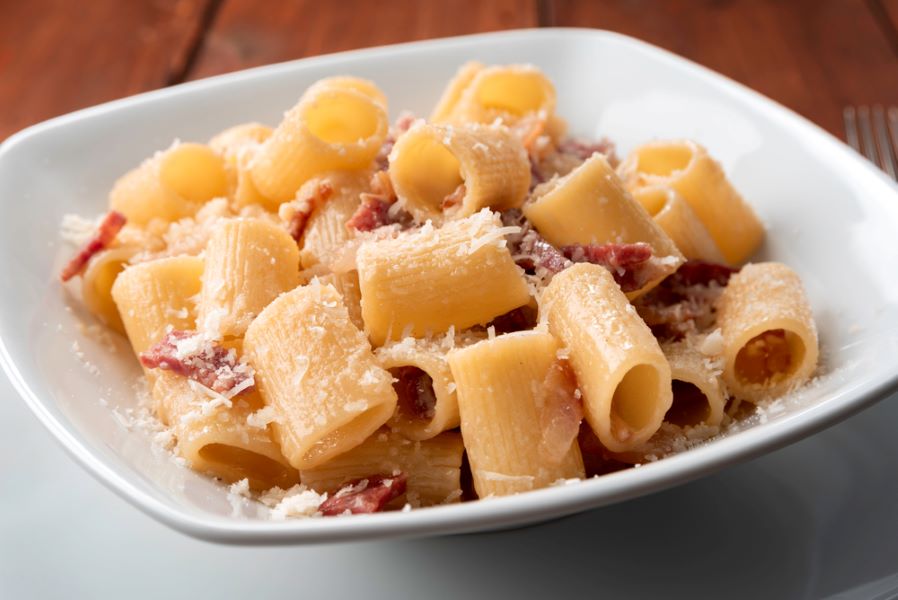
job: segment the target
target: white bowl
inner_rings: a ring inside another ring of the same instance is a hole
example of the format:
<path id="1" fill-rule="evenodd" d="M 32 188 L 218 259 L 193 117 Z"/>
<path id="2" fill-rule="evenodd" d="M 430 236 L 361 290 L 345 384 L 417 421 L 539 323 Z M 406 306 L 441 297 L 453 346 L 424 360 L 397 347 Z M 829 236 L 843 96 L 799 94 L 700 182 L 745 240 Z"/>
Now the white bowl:
<path id="1" fill-rule="evenodd" d="M 190 83 L 102 105 L 34 126 L 8 139 L 0 148 L 0 190 L 5 216 L 0 223 L 0 267 L 6 278 L 0 317 L 0 361 L 18 391 L 38 418 L 88 471 L 141 510 L 180 531 L 207 540 L 236 543 L 295 543 L 466 532 L 533 523 L 624 500 L 678 484 L 807 436 L 884 397 L 898 386 L 898 192 L 886 177 L 835 138 L 781 106 L 721 76 L 650 45 L 608 31 L 545 29 L 482 35 L 386 47 L 303 60 Z M 542 68 L 557 85 L 560 111 L 576 134 L 611 137 L 623 152 L 652 138 L 687 137 L 706 145 L 768 224 L 769 237 L 760 257 L 781 260 L 796 269 L 806 283 L 820 331 L 826 376 L 770 413 L 758 425 L 659 462 L 583 482 L 505 498 L 415 511 L 352 517 L 271 522 L 233 508 L 224 487 L 177 465 L 142 433 L 127 431 L 119 417 L 138 404 L 132 384 L 140 372 L 124 340 L 114 340 L 115 354 L 82 324 L 92 321 L 60 287 L 56 274 L 71 250 L 58 241 L 59 222 L 65 213 L 96 214 L 105 210 L 107 191 L 118 176 L 175 139 L 203 141 L 227 126 L 255 119 L 274 124 L 312 81 L 331 74 L 350 73 L 374 79 L 390 97 L 394 115 L 403 107 L 425 115 L 456 68 L 469 58 L 491 63 L 530 62 Z"/>

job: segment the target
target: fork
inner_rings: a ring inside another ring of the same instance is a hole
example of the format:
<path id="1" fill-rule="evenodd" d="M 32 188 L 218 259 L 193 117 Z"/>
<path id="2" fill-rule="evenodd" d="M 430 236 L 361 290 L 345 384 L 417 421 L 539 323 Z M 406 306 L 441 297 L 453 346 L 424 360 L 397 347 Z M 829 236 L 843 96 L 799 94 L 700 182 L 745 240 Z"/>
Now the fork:
<path id="1" fill-rule="evenodd" d="M 867 106 L 849 106 L 844 109 L 843 114 L 847 142 L 857 151 L 883 170 L 894 180 L 898 181 L 898 107 L 890 106 L 887 110 L 878 105 L 871 108 Z"/>

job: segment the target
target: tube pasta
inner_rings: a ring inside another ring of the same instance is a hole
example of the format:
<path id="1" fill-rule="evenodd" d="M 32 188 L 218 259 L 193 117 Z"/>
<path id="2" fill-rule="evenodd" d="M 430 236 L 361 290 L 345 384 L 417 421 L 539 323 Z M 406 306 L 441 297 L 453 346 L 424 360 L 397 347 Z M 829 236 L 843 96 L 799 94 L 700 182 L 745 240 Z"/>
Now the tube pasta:
<path id="1" fill-rule="evenodd" d="M 672 188 L 684 198 L 705 226 L 727 262 L 739 265 L 756 251 L 764 238 L 764 228 L 753 209 L 743 199 L 727 179 L 720 165 L 710 157 L 705 149 L 692 141 L 668 141 L 645 144 L 634 150 L 619 166 L 619 172 L 630 190 L 646 186 L 664 186 Z"/>
<path id="2" fill-rule="evenodd" d="M 174 221 L 194 214 L 204 202 L 216 197 L 226 195 L 228 186 L 224 163 L 220 157 L 208 147 L 198 144 L 178 144 L 148 160 L 119 179 L 110 193 L 109 203 L 111 208 L 124 214 L 132 225 L 146 225 L 150 220 L 158 218 L 167 221 Z"/>
<path id="3" fill-rule="evenodd" d="M 319 493 L 334 493 L 346 483 L 374 475 L 390 475 L 400 471 L 407 476 L 407 493 L 393 502 L 394 506 L 401 506 L 407 502 L 414 507 L 456 502 L 461 498 L 460 475 L 464 447 L 461 436 L 455 432 L 446 432 L 425 441 L 411 441 L 398 434 L 382 429 L 354 448 L 315 468 L 301 470 L 302 482 Z"/>
<path id="4" fill-rule="evenodd" d="M 372 81 L 357 77 L 356 76 L 338 76 L 328 77 L 317 81 L 307 90 L 305 95 L 312 96 L 324 89 L 329 89 L 350 90 L 363 94 L 379 104 L 386 110 L 388 106 L 387 97 Z"/>
<path id="5" fill-rule="evenodd" d="M 817 333 L 810 305 L 799 277 L 793 270 L 783 264 L 770 262 L 745 265 L 740 272 L 731 277 L 718 302 L 718 322 L 724 338 L 724 379 L 730 392 L 736 397 L 754 404 L 783 394 L 806 382 L 815 370 L 819 354 Z"/>
<path id="6" fill-rule="evenodd" d="M 339 294 L 333 287 L 314 282 L 279 296 L 249 326 L 244 341 L 245 355 L 256 372 L 256 382 L 266 403 L 274 408 L 280 418 L 274 426 L 275 435 L 291 465 L 298 469 L 309 469 L 320 465 L 360 444 L 391 417 L 397 402 L 390 375 L 377 365 L 369 344 L 362 333 L 353 325 Z"/>
<path id="7" fill-rule="evenodd" d="M 692 426 L 700 424 L 717 427 L 722 421 L 727 398 L 720 376 L 720 371 L 713 360 L 696 348 L 696 342 L 689 340 L 680 341 L 664 344 L 661 347 L 670 367 L 671 373 L 673 398 L 671 407 L 667 412 L 664 420 L 678 426 Z"/>
<path id="8" fill-rule="evenodd" d="M 102 252 L 90 260 L 82 276 L 81 281 L 82 298 L 85 306 L 105 324 L 120 333 L 125 334 L 125 328 L 115 302 L 112 297 L 112 287 L 118 275 L 126 266 L 128 262 L 138 251 L 138 247 L 120 246 Z"/>
<path id="9" fill-rule="evenodd" d="M 457 218 L 468 216 L 485 207 L 500 209 L 518 207 L 523 201 L 530 185 L 530 167 L 524 147 L 506 128 L 480 125 L 453 126 L 428 124 L 419 122 L 398 139 L 390 155 L 390 178 L 402 206 L 420 222 L 430 219 L 439 223 L 446 216 Z M 461 188 L 462 194 L 460 201 L 454 198 Z"/>
<path id="10" fill-rule="evenodd" d="M 726 260 L 711 237 L 707 229 L 698 218 L 687 202 L 674 190 L 664 187 L 651 187 L 647 186 L 633 190 L 633 196 L 647 211 L 671 239 L 686 259 L 694 259 L 717 263 L 725 263 Z"/>
<path id="11" fill-rule="evenodd" d="M 584 478 L 584 469 L 578 445 L 574 439 L 568 452 L 558 460 L 551 460 L 542 450 L 542 434 L 538 404 L 541 399 L 540 390 L 552 365 L 557 359 L 558 343 L 549 333 L 529 331 L 507 334 L 450 352 L 447 359 L 458 388 L 458 401 L 462 434 L 470 463 L 475 488 L 479 497 L 507 495 L 545 487 L 560 479 Z"/>
<path id="12" fill-rule="evenodd" d="M 460 67 L 443 92 L 433 111 L 429 120 L 433 123 L 438 123 L 449 120 L 455 111 L 456 108 L 462 95 L 473 79 L 480 71 L 484 69 L 484 65 L 476 61 L 469 61 Z"/>
<path id="13" fill-rule="evenodd" d="M 139 355 L 162 338 L 167 327 L 183 330 L 194 329 L 196 316 L 193 298 L 200 292 L 203 269 L 203 259 L 191 256 L 179 256 L 156 260 L 131 266 L 120 273 L 113 284 L 111 292 L 122 319 L 124 327 L 135 353 Z"/>
<path id="14" fill-rule="evenodd" d="M 389 339 L 400 339 L 406 335 L 418 337 L 445 332 L 452 326 L 457 330 L 484 323 L 529 301 L 529 291 L 522 274 L 506 248 L 499 216 L 485 209 L 469 218 L 449 222 L 438 230 L 428 225 L 419 230 L 402 234 L 398 238 L 366 243 L 358 249 L 357 260 L 362 300 L 361 305 L 366 331 L 375 345 L 381 345 Z"/>
<path id="15" fill-rule="evenodd" d="M 633 243 L 642 242 L 650 244 L 655 260 L 661 259 L 656 277 L 641 288 L 627 295 L 633 298 L 645 292 L 678 267 L 685 260 L 676 245 L 624 188 L 621 181 L 603 155 L 597 153 L 569 174 L 537 189 L 534 200 L 524 206 L 523 212 L 545 239 L 557 247 L 573 244 Z"/>
<path id="16" fill-rule="evenodd" d="M 470 82 L 464 89 L 450 114 L 450 119 L 459 122 L 493 123 L 497 118 L 509 124 L 528 115 L 540 114 L 548 116 L 554 113 L 556 101 L 556 92 L 550 80 L 538 69 L 530 65 L 489 66 L 478 70 L 473 75 Z M 460 74 L 465 77 L 474 67 Z"/>
<path id="17" fill-rule="evenodd" d="M 549 329 L 568 349 L 571 363 L 583 393 L 586 418 L 598 437 L 610 451 L 619 452 L 634 448 L 646 441 L 657 431 L 672 402 L 670 368 L 654 336 L 629 303 L 609 272 L 599 265 L 576 264 L 556 275 L 545 289 L 541 298 L 541 312 L 548 321 Z"/>
<path id="18" fill-rule="evenodd" d="M 226 222 L 213 233 L 206 248 L 202 292 L 199 304 L 199 328 L 216 337 L 242 335 L 254 317 L 278 295 L 295 287 L 299 281 L 299 253 L 295 242 L 282 228 L 262 219 L 235 219 Z"/>
<path id="19" fill-rule="evenodd" d="M 424 379 L 418 379 L 413 387 L 424 386 L 428 389 L 416 391 L 419 397 L 432 398 L 434 405 L 427 407 L 416 406 L 418 398 L 410 397 L 401 390 L 396 390 L 399 400 L 396 412 L 388 425 L 411 440 L 423 440 L 431 438 L 444 431 L 458 427 L 459 423 L 458 403 L 453 379 L 446 357 L 447 351 L 440 342 L 407 338 L 401 342 L 387 345 L 377 350 L 376 355 L 380 365 L 398 379 L 393 388 L 403 385 L 402 369 L 414 369 L 412 376 L 418 378 L 424 374 Z"/>
<path id="20" fill-rule="evenodd" d="M 330 273 L 317 277 L 321 285 L 332 285 L 338 292 L 341 296 L 349 314 L 350 319 L 355 326 L 360 330 L 364 330 L 364 322 L 361 310 L 361 295 L 358 274 L 355 270 L 343 273 Z"/>
<path id="21" fill-rule="evenodd" d="M 323 204 L 312 211 L 305 228 L 301 241 L 300 257 L 303 269 L 307 269 L 334 255 L 337 249 L 354 237 L 345 224 L 353 215 L 360 204 L 360 194 L 369 190 L 367 173 L 361 173 L 331 173 L 323 177 L 333 189 L 333 193 Z"/>
<path id="22" fill-rule="evenodd" d="M 290 200 L 304 182 L 316 175 L 332 170 L 359 170 L 369 166 L 380 149 L 387 134 L 387 116 L 382 104 L 356 89 L 326 86 L 313 89 L 302 97 L 299 103 L 285 115 L 284 119 L 256 155 L 251 168 L 253 182 L 260 193 L 276 203 Z"/>
<path id="23" fill-rule="evenodd" d="M 286 460 L 266 427 L 255 427 L 248 424 L 247 419 L 264 405 L 257 393 L 242 395 L 230 400 L 216 397 L 184 377 L 163 371 L 156 377 L 152 392 L 156 405 L 162 407 L 159 414 L 172 428 L 177 439 L 176 452 L 188 461 L 195 470 L 206 473 L 230 483 L 247 478 L 252 489 L 261 491 L 276 486 L 286 489 L 299 481 L 299 474 Z"/>

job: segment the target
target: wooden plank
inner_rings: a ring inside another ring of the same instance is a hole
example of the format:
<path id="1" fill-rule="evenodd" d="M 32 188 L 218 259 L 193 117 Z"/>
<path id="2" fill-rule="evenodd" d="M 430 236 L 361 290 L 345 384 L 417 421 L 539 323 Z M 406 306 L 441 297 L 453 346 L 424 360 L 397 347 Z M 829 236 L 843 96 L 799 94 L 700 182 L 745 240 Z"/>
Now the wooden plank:
<path id="1" fill-rule="evenodd" d="M 871 9 L 876 16 L 878 16 L 885 32 L 890 41 L 894 51 L 898 56 L 898 0 L 869 0 Z"/>
<path id="2" fill-rule="evenodd" d="M 73 2 L 69 0 L 36 0 L 32 1 L 0 0 L 0 139 L 27 125 L 86 106 L 166 85 L 182 76 L 192 51 L 199 42 L 211 0 L 159 0 L 153 1 L 91 0 L 87 2 Z"/>
<path id="3" fill-rule="evenodd" d="M 842 135 L 842 109 L 846 104 L 898 103 L 898 61 L 889 40 L 865 0 L 759 0 L 755 1 L 683 0 L 620 0 L 597 2 L 585 0 L 554 0 L 550 12 L 553 25 L 586 26 L 612 30 L 639 38 L 696 61 L 743 83 L 795 110 L 837 135 Z"/>
<path id="4" fill-rule="evenodd" d="M 274 62 L 351 49 L 416 40 L 506 29 L 537 26 L 536 0 L 448 0 L 411 3 L 404 0 L 343 0 L 339 2 L 322 2 L 318 0 L 272 0 L 262 5 L 253 0 L 225 0 L 199 53 L 190 77 L 194 79 Z"/>

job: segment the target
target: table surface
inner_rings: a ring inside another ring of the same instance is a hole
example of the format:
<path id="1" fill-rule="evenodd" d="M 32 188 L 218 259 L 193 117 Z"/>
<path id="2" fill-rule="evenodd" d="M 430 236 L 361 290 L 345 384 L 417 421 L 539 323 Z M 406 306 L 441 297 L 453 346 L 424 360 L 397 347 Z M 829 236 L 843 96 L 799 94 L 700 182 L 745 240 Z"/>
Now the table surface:
<path id="1" fill-rule="evenodd" d="M 898 589 L 898 481 L 897 396 L 829 430 L 783 450 L 670 491 L 536 527 L 502 533 L 433 539 L 293 548 L 241 548 L 216 546 L 189 539 L 150 520 L 94 481 L 64 454 L 4 380 L 0 385 L 0 547 L 0 598 L 53 597 L 268 597 L 277 594 L 382 597 L 564 597 L 591 591 L 607 597 L 698 597 L 764 598 L 871 597 Z M 512 28 L 551 26 L 597 27 L 632 35 L 690 58 L 762 92 L 841 136 L 841 109 L 848 104 L 898 104 L 898 0 L 603 0 L 442 0 L 438 2 L 275 0 L 32 1 L 0 0 L 0 140 L 26 125 L 93 104 L 181 82 L 267 63 L 368 46 Z"/>

